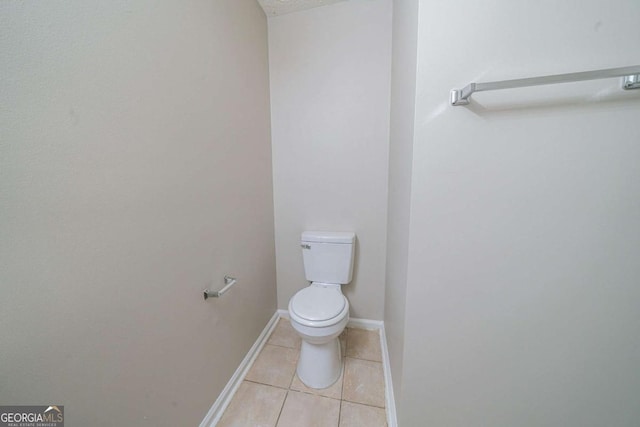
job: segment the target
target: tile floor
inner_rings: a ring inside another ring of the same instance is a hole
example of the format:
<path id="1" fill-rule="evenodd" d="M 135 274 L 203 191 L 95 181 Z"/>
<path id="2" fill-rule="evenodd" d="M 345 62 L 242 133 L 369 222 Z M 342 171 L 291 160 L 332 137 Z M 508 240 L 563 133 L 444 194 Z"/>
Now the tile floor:
<path id="1" fill-rule="evenodd" d="M 287 319 L 281 319 L 244 379 L 218 424 L 218 427 L 387 427 L 385 408 L 384 379 L 380 344 L 378 331 L 349 328 L 340 336 L 345 362 L 343 372 L 339 380 L 329 388 L 318 390 L 308 388 L 300 381 L 295 372 L 300 346 L 300 339 Z"/>

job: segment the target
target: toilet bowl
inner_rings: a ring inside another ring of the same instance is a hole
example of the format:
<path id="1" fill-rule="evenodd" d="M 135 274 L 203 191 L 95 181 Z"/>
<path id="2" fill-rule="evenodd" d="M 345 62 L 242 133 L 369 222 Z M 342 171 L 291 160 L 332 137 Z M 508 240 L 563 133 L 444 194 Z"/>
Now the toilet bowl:
<path id="1" fill-rule="evenodd" d="M 349 320 L 349 304 L 347 298 L 342 294 L 340 285 L 319 283 L 314 283 L 294 294 L 289 303 L 289 313 L 292 326 L 302 338 L 301 351 L 296 371 L 300 380 L 309 387 L 318 389 L 327 388 L 340 378 L 342 367 L 342 352 L 338 337 L 343 331 Z"/>

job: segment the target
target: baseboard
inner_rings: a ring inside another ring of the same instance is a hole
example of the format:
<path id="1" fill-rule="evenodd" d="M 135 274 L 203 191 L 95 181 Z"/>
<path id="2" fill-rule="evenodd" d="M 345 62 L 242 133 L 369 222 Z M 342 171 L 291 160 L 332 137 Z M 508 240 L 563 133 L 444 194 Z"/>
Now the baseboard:
<path id="1" fill-rule="evenodd" d="M 397 427 L 397 417 L 393 387 L 389 355 L 386 337 L 386 332 L 383 324 L 380 330 L 380 339 L 382 351 L 383 367 L 385 382 L 385 401 L 388 427 Z"/>
<path id="2" fill-rule="evenodd" d="M 217 424 L 243 380 L 249 369 L 259 354 L 276 325 L 278 320 L 281 317 L 277 311 L 269 321 L 234 373 L 231 378 L 214 403 L 201 423 L 199 427 L 212 427 Z"/>
<path id="3" fill-rule="evenodd" d="M 199 427 L 214 427 L 219 421 L 245 376 L 274 329 L 279 318 L 290 319 L 288 311 L 278 308 L 253 345 L 201 423 Z M 385 401 L 388 427 L 397 427 L 397 419 L 387 344 L 383 321 L 355 318 L 350 318 L 347 327 L 375 330 L 379 331 L 382 354 L 382 359 L 385 382 Z"/>
<path id="4" fill-rule="evenodd" d="M 347 327 L 364 329 L 371 330 L 379 330 L 383 329 L 384 325 L 383 321 L 365 319 L 357 318 L 350 318 Z"/>

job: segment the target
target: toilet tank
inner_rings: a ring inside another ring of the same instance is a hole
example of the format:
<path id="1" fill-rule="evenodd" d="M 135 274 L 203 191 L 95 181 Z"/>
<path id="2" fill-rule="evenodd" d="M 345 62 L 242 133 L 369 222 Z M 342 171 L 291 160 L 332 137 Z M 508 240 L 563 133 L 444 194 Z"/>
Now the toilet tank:
<path id="1" fill-rule="evenodd" d="M 301 237 L 301 243 L 305 273 L 305 276 L 308 281 L 334 284 L 348 284 L 352 279 L 353 265 L 355 242 L 355 233 L 351 232 L 326 232 L 304 231 Z"/>

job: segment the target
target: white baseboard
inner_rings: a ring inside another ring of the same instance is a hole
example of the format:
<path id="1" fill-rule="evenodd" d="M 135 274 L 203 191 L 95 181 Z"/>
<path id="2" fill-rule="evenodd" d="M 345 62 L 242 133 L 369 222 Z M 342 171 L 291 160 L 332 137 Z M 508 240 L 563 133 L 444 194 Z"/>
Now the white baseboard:
<path id="1" fill-rule="evenodd" d="M 371 330 L 379 330 L 383 329 L 384 325 L 383 321 L 365 319 L 355 318 L 350 318 L 347 327 L 364 329 Z"/>
<path id="2" fill-rule="evenodd" d="M 280 317 L 277 311 L 269 321 L 234 373 L 231 378 L 214 403 L 201 423 L 199 427 L 212 427 L 216 425 L 220 419 L 246 375 L 249 369 L 257 357 L 276 325 L 277 321 Z"/>
<path id="3" fill-rule="evenodd" d="M 397 417 L 393 387 L 389 355 L 384 324 L 383 324 L 380 330 L 380 339 L 382 351 L 383 368 L 385 380 L 385 401 L 388 427 L 397 427 Z"/>
<path id="4" fill-rule="evenodd" d="M 290 319 L 288 310 L 278 309 L 274 314 L 229 381 L 214 403 L 201 423 L 199 427 L 214 427 L 219 421 L 245 376 L 275 328 L 278 318 Z M 350 327 L 379 331 L 382 350 L 382 359 L 385 382 L 385 401 L 388 427 L 397 427 L 397 421 L 388 351 L 385 330 L 383 321 L 355 318 L 351 318 L 346 326 Z"/>

